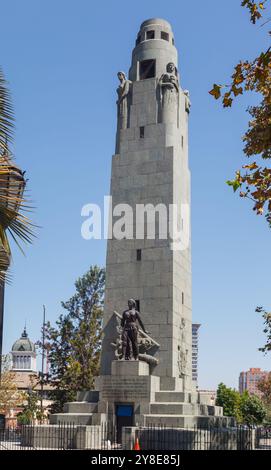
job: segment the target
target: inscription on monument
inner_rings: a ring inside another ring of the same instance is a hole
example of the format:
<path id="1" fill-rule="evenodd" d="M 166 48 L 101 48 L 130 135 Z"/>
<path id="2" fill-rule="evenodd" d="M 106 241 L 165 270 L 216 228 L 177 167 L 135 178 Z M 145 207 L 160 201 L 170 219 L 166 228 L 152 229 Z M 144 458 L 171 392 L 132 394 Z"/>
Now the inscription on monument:
<path id="1" fill-rule="evenodd" d="M 142 399 L 149 399 L 149 382 L 148 378 L 144 377 L 140 378 L 140 377 L 131 378 L 133 377 L 126 378 L 116 377 L 103 377 L 103 383 L 101 393 L 103 401 L 104 400 L 133 399 L 137 400 Z"/>

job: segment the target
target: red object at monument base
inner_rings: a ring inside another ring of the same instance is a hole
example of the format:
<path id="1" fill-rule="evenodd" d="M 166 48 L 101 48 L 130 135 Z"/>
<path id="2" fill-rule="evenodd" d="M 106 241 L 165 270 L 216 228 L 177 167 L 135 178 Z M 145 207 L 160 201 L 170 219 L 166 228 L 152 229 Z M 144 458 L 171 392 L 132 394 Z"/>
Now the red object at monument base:
<path id="1" fill-rule="evenodd" d="M 135 444 L 133 448 L 133 450 L 140 450 L 139 440 L 137 437 L 136 440 Z"/>

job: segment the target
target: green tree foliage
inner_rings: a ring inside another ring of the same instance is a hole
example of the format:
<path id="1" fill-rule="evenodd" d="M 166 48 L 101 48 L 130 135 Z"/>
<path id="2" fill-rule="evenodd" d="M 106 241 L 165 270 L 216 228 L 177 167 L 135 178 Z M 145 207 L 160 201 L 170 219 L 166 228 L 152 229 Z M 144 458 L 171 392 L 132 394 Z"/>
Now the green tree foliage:
<path id="1" fill-rule="evenodd" d="M 218 387 L 217 393 L 216 406 L 223 406 L 223 414 L 226 416 L 233 417 L 240 423 L 251 425 L 256 424 L 261 424 L 264 420 L 267 414 L 266 408 L 262 400 L 258 397 L 254 395 L 251 395 L 246 391 L 242 394 L 235 390 L 228 387 L 224 384 L 220 383 Z"/>
<path id="2" fill-rule="evenodd" d="M 262 424 L 267 415 L 267 411 L 262 401 L 259 397 L 255 395 L 251 395 L 246 391 L 241 395 L 240 406 L 240 413 L 242 417 L 242 422 L 249 425 L 253 425 Z"/>
<path id="3" fill-rule="evenodd" d="M 216 406 L 223 406 L 223 413 L 225 416 L 234 417 L 239 422 L 241 422 L 240 404 L 241 400 L 240 394 L 236 390 L 226 387 L 226 385 L 221 382 L 218 386 L 216 402 Z"/>
<path id="4" fill-rule="evenodd" d="M 56 388 L 51 394 L 55 401 L 53 409 L 54 412 L 61 410 L 64 402 L 73 400 L 77 391 L 93 389 L 95 376 L 98 376 L 100 359 L 102 324 L 104 294 L 105 274 L 105 270 L 93 265 L 87 273 L 77 280 L 75 284 L 76 293 L 66 302 L 62 302 L 62 307 L 68 312 L 60 315 L 54 328 L 49 321 L 45 328 L 46 347 L 48 351 L 48 356 L 50 367 L 48 381 Z"/>
<path id="5" fill-rule="evenodd" d="M 50 412 L 51 413 L 58 413 L 63 412 L 64 406 L 65 403 L 69 402 L 76 401 L 76 390 L 74 389 L 69 389 L 67 385 L 62 385 L 58 384 L 60 385 L 55 385 L 57 389 L 47 392 L 48 396 L 48 399 L 52 401 L 52 403 L 50 407 L 49 406 Z"/>
<path id="6" fill-rule="evenodd" d="M 260 348 L 259 347 L 259 351 L 264 352 L 265 354 L 271 350 L 271 312 L 267 312 L 263 307 L 256 307 L 256 312 L 261 314 L 264 321 L 264 327 L 263 331 L 266 335 L 266 342 L 264 346 Z"/>
<path id="7" fill-rule="evenodd" d="M 25 395 L 25 403 L 21 412 L 17 414 L 17 419 L 19 424 L 30 424 L 36 419 L 41 422 L 43 418 L 43 414 L 41 409 L 40 398 L 36 392 L 32 390 L 29 390 Z"/>
<path id="8" fill-rule="evenodd" d="M 243 138 L 245 144 L 244 151 L 246 157 L 256 157 L 260 160 L 251 163 L 243 165 L 243 170 L 237 170 L 234 179 L 227 182 L 235 191 L 240 190 L 240 197 L 247 198 L 253 201 L 253 209 L 259 215 L 263 214 L 266 209 L 266 218 L 271 228 L 271 169 L 266 164 L 266 160 L 271 159 L 271 47 L 266 50 L 261 52 L 254 60 L 242 60 L 235 67 L 231 79 L 231 83 L 227 85 L 222 85 L 214 84 L 213 88 L 209 93 L 216 99 L 222 98 L 223 107 L 231 107 L 235 98 L 246 92 L 253 92 L 258 94 L 260 98 L 259 104 L 248 108 L 251 117 L 248 129 Z M 270 2 L 264 1 L 260 2 L 247 0 L 243 0 L 241 5 L 249 10 L 251 23 L 255 24 L 258 20 L 262 18 L 263 11 L 270 7 Z"/>
<path id="9" fill-rule="evenodd" d="M 18 389 L 15 379 L 15 374 L 11 367 L 9 355 L 1 356 L 2 371 L 0 383 L 0 413 L 6 415 L 4 416 L 9 417 L 12 410 L 16 408 L 22 404 L 24 400 L 24 394 L 20 391 Z"/>

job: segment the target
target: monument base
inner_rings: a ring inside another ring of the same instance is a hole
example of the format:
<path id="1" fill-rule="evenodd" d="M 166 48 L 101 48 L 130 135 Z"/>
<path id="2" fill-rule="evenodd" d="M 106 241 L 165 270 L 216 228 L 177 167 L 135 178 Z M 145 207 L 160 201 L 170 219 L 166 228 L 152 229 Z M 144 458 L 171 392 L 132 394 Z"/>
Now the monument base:
<path id="1" fill-rule="evenodd" d="M 227 426 L 236 424 L 233 419 L 223 416 L 223 408 L 209 404 L 207 397 L 203 396 L 198 392 L 182 392 L 171 389 L 167 390 L 161 389 L 160 377 L 150 374 L 149 365 L 143 361 L 112 361 L 111 375 L 100 376 L 96 380 L 96 391 L 78 392 L 78 402 L 65 403 L 64 413 L 50 415 L 50 424 L 71 423 L 82 425 L 98 425 L 105 422 L 114 425 L 120 430 L 125 426 L 167 426 L 181 428 L 197 426 L 205 427 L 211 424 Z"/>

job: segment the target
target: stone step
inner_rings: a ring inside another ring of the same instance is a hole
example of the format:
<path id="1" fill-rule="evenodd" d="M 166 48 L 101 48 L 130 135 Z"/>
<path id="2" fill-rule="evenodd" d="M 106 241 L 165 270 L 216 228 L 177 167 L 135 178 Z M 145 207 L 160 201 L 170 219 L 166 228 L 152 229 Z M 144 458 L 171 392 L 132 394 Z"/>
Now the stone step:
<path id="1" fill-rule="evenodd" d="M 193 411 L 194 405 L 193 405 L 189 403 L 185 403 L 175 402 L 165 403 L 159 402 L 161 403 L 151 403 L 150 406 L 150 410 L 151 414 L 155 414 L 178 415 L 189 415 L 193 414 Z"/>
<path id="2" fill-rule="evenodd" d="M 81 391 L 77 392 L 77 401 L 92 402 L 90 403 L 98 402 L 99 400 L 99 391 L 93 390 L 87 391 L 89 390 L 84 390 L 86 391 Z"/>
<path id="3" fill-rule="evenodd" d="M 155 393 L 155 402 L 161 402 L 166 403 L 168 402 L 191 403 L 191 394 L 186 392 L 163 391 L 162 391 Z"/>
<path id="4" fill-rule="evenodd" d="M 216 416 L 218 417 L 210 416 L 201 416 L 189 415 L 185 416 L 181 415 L 170 415 L 151 414 L 147 415 L 144 415 L 144 426 L 159 426 L 173 428 L 173 427 L 184 428 L 192 428 L 196 426 L 208 427 L 214 425 L 226 426 L 230 426 L 234 425 L 234 420 L 231 418 Z"/>
<path id="5" fill-rule="evenodd" d="M 65 403 L 64 408 L 64 412 L 67 413 L 94 413 L 98 411 L 98 404 L 96 403 L 92 403 L 84 401 L 82 402 L 69 402 Z"/>
<path id="6" fill-rule="evenodd" d="M 54 414 L 50 415 L 50 424 L 65 424 L 84 425 L 91 425 L 92 423 L 92 414 L 88 413 L 56 413 L 58 414 Z"/>
<path id="7" fill-rule="evenodd" d="M 223 416 L 223 408 L 218 406 L 211 405 L 207 405 L 199 404 L 198 407 L 198 414 L 202 415 L 217 416 Z"/>
<path id="8" fill-rule="evenodd" d="M 199 424 L 199 417 L 192 415 L 186 415 L 188 416 L 181 415 L 163 414 L 165 415 L 155 414 L 145 415 L 144 420 L 146 426 L 155 426 L 160 427 L 158 426 L 171 427 L 178 427 L 183 428 L 192 427 Z M 206 417 L 206 426 L 208 422 L 208 417 Z"/>
<path id="9" fill-rule="evenodd" d="M 224 408 L 210 405 L 204 405 L 191 403 L 169 402 L 166 403 L 161 402 L 157 403 L 150 403 L 150 410 L 151 414 L 184 415 L 195 415 L 202 416 L 200 415 L 213 416 L 223 416 L 223 409 Z"/>

